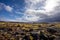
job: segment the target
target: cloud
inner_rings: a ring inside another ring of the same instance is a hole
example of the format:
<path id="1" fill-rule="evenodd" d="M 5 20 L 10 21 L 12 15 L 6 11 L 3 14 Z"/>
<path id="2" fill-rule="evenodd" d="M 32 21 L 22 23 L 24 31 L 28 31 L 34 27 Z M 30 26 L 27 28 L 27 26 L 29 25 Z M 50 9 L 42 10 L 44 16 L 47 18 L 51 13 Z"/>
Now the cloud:
<path id="1" fill-rule="evenodd" d="M 34 15 L 27 15 L 25 19 L 30 22 L 32 21 L 36 21 L 40 18 Z"/>
<path id="2" fill-rule="evenodd" d="M 25 20 L 30 21 L 38 21 L 38 20 L 43 18 L 39 18 L 41 17 L 36 15 L 40 14 L 40 12 L 41 12 L 42 15 L 42 12 L 43 12 L 45 11 L 42 11 L 44 9 L 43 8 L 42 6 L 45 6 L 41 3 L 45 1 L 46 0 L 25 0 L 26 4 L 25 8 L 26 8 L 25 14 L 27 14 L 23 17 L 25 17 Z M 40 10 L 40 6 L 41 7 L 42 10 L 41 10 Z M 42 5 L 41 5 L 41 4 L 42 4 Z"/>
<path id="3" fill-rule="evenodd" d="M 10 6 L 3 3 L 0 3 L 0 9 L 4 10 L 4 9 L 9 12 L 12 12 L 13 8 Z"/>
<path id="4" fill-rule="evenodd" d="M 58 3 L 60 0 L 48 0 L 44 3 L 46 3 L 44 9 L 47 11 L 45 12 L 50 12 L 56 9 L 54 8 L 59 5 L 58 4 Z"/>
<path id="5" fill-rule="evenodd" d="M 21 17 L 15 17 L 15 19 L 9 19 L 7 20 L 12 21 L 25 22 L 44 22 L 44 21 L 48 22 L 59 21 L 60 19 L 59 20 L 60 14 L 60 0 L 25 0 L 25 4 L 26 3 L 24 7 L 24 11 L 23 9 L 24 12 L 14 10 L 14 13 L 21 15 L 24 15 Z M 7 11 L 10 12 L 14 9 L 10 6 L 2 3 L 0 3 L 0 7 L 1 7 Z M 14 16 L 14 15 L 13 14 L 13 16 Z"/>
<path id="6" fill-rule="evenodd" d="M 28 14 L 24 16 L 26 18 L 26 20 L 28 20 L 28 21 L 30 20 L 30 21 L 39 21 L 40 20 L 40 21 L 45 21 L 46 19 L 52 19 L 53 18 L 54 19 L 55 15 L 58 15 L 58 11 L 60 11 L 58 9 L 60 9 L 60 8 L 58 8 L 58 6 L 60 7 L 59 5 L 60 5 L 60 3 L 59 4 L 60 0 L 25 0 L 26 3 L 26 6 L 25 6 L 26 10 L 25 10 L 25 14 Z M 29 18 L 28 16 L 30 16 Z M 58 8 L 58 9 L 57 8 Z M 28 15 L 28 16 L 27 15 Z M 49 20 L 50 21 L 50 20 Z"/>
<path id="7" fill-rule="evenodd" d="M 5 6 L 5 10 L 9 12 L 12 12 L 13 8 L 9 6 Z"/>

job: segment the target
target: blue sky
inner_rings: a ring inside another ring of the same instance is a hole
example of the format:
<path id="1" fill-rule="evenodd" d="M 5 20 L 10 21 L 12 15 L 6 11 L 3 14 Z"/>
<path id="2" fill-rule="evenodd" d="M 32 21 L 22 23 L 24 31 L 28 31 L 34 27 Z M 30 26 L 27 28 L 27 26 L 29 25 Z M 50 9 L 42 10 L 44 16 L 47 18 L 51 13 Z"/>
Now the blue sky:
<path id="1" fill-rule="evenodd" d="M 0 21 L 8 21 L 21 22 L 59 22 L 60 20 L 59 16 L 60 18 L 60 0 L 0 0 Z"/>

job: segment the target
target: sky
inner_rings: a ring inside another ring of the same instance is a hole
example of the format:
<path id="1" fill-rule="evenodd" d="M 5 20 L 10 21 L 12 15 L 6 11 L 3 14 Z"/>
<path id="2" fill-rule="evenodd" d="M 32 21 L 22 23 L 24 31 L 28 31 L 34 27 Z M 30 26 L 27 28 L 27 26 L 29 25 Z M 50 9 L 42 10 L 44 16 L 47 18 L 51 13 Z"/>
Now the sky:
<path id="1" fill-rule="evenodd" d="M 6 21 L 19 22 L 60 22 L 60 0 L 0 0 L 0 21 Z"/>

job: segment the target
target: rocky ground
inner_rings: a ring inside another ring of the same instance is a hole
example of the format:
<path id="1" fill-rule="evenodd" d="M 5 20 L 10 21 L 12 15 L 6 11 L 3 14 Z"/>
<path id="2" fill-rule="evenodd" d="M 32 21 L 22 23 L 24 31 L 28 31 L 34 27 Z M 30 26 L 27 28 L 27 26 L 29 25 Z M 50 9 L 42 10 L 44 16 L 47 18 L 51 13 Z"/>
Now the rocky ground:
<path id="1" fill-rule="evenodd" d="M 46 24 L 46 23 L 45 24 L 27 24 L 27 23 L 25 24 L 24 22 L 22 25 L 21 23 L 7 23 L 7 22 L 5 23 L 5 22 L 2 23 L 2 22 L 0 23 L 0 40 L 42 40 L 43 39 L 44 40 L 46 38 L 46 40 L 49 40 L 49 38 L 53 40 L 54 39 L 54 40 L 60 40 L 60 24 L 59 23 L 55 23 L 55 24 Z M 43 36 L 41 37 L 41 35 Z M 42 37 L 43 37 L 43 38 Z M 41 39 L 42 38 L 42 39 Z"/>

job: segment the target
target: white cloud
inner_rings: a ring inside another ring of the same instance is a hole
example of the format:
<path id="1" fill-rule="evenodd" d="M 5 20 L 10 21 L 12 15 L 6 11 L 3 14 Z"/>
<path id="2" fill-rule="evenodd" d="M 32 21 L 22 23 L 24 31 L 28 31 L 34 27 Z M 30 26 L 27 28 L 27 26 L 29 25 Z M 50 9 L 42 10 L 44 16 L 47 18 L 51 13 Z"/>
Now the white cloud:
<path id="1" fill-rule="evenodd" d="M 32 9 L 36 9 L 38 4 L 39 7 L 40 6 L 42 5 L 40 5 L 42 1 L 43 2 L 45 0 L 25 0 L 26 4 L 26 8 L 29 9 L 29 8 Z"/>
<path id="2" fill-rule="evenodd" d="M 45 11 L 49 13 L 50 12 L 53 12 L 58 5 L 58 3 L 60 0 L 48 0 L 44 3 L 46 3 L 44 7 Z M 52 13 L 50 13 L 50 14 L 51 14 Z"/>
<path id="3" fill-rule="evenodd" d="M 9 12 L 12 12 L 13 8 L 10 6 L 3 3 L 0 3 L 0 8 L 4 10 L 4 9 Z"/>
<path id="4" fill-rule="evenodd" d="M 9 6 L 5 6 L 5 10 L 9 12 L 10 12 L 14 9 L 13 8 Z"/>
<path id="5" fill-rule="evenodd" d="M 27 15 L 25 19 L 30 22 L 31 21 L 36 21 L 40 18 L 39 17 L 32 15 L 28 15 L 28 17 Z"/>
<path id="6" fill-rule="evenodd" d="M 56 9 L 55 8 L 60 5 L 59 4 L 58 2 L 60 2 L 60 0 L 25 0 L 26 4 L 25 9 L 26 7 L 25 13 L 26 14 L 28 14 L 26 15 L 24 16 L 26 16 L 26 21 L 27 20 L 34 21 L 42 20 L 48 17 L 48 18 L 53 17 L 54 14 L 55 16 L 55 11 Z M 27 16 L 28 15 L 31 17 L 29 17 Z M 38 15 L 39 15 L 39 16 L 38 17 Z"/>
<path id="7" fill-rule="evenodd" d="M 50 18 L 50 19 L 52 18 L 55 17 L 55 14 L 57 16 L 58 15 L 58 12 L 60 13 L 60 8 L 58 8 L 58 6 L 60 7 L 60 3 L 59 2 L 60 2 L 60 0 L 25 0 L 26 5 L 25 5 L 26 10 L 25 9 L 24 16 L 21 17 L 21 18 L 18 18 L 16 17 L 16 19 L 15 20 L 11 20 L 11 21 L 19 21 L 19 22 L 32 22 L 32 21 L 35 22 L 35 21 L 39 21 L 40 19 L 41 21 L 45 21 L 45 19 L 49 19 Z M 14 9 L 8 5 L 8 6 L 4 4 L 4 7 L 6 11 L 8 11 L 11 12 Z M 21 14 L 21 12 L 14 12 L 19 14 Z M 10 20 L 10 19 L 9 20 Z"/>

